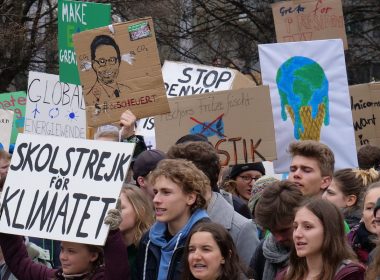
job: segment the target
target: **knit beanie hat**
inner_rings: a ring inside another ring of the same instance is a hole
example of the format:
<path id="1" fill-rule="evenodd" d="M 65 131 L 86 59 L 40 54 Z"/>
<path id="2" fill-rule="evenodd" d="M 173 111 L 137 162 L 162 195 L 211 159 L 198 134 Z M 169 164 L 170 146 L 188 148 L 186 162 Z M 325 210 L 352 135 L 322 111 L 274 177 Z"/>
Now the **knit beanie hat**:
<path id="1" fill-rule="evenodd" d="M 258 163 L 254 163 L 240 164 L 232 166 L 232 168 L 230 174 L 230 179 L 236 179 L 237 176 L 243 172 L 250 170 L 254 170 L 259 172 L 263 175 L 265 175 L 265 169 L 262 162 L 256 162 Z"/>
<path id="2" fill-rule="evenodd" d="M 260 178 L 254 183 L 254 184 L 252 188 L 252 195 L 248 203 L 248 206 L 252 214 L 254 215 L 254 209 L 260 198 L 264 189 L 274 184 L 274 183 L 280 181 L 274 177 L 270 176 L 264 176 Z"/>

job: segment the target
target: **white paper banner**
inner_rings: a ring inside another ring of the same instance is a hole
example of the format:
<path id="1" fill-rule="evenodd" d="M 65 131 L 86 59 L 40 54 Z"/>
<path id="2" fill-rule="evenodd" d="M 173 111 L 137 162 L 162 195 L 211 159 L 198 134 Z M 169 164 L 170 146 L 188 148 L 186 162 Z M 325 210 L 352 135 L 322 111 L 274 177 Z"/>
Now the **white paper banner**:
<path id="1" fill-rule="evenodd" d="M 24 132 L 33 134 L 57 136 L 67 138 L 86 138 L 86 124 L 85 105 L 82 93 L 82 86 L 65 83 L 59 81 L 59 76 L 55 75 L 36 72 L 29 72 L 27 98 L 26 110 L 25 117 Z"/>
<path id="2" fill-rule="evenodd" d="M 331 148 L 335 156 L 335 169 L 357 167 L 357 161 L 353 126 L 344 55 L 343 44 L 340 39 L 326 40 L 259 45 L 259 52 L 263 83 L 270 86 L 270 91 L 275 129 L 278 160 L 274 161 L 275 173 L 289 172 L 290 156 L 287 152 L 287 148 L 290 142 L 297 140 L 310 139 L 316 140 L 326 144 Z"/>
<path id="3" fill-rule="evenodd" d="M 2 193 L 0 213 L 0 232 L 74 242 L 100 245 L 104 245 L 108 232 L 108 226 L 104 225 L 103 220 L 108 210 L 115 207 L 121 188 L 131 160 L 135 144 L 106 141 L 75 139 L 68 141 L 64 138 L 27 134 L 19 134 L 16 143 L 16 147 L 12 157 L 11 164 Z"/>

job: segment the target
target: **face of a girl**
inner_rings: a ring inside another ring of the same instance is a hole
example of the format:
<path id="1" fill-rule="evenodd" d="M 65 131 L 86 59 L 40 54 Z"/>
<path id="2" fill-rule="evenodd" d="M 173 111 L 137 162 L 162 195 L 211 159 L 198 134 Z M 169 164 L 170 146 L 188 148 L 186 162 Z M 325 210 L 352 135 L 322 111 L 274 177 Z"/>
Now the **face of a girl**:
<path id="1" fill-rule="evenodd" d="M 225 261 L 218 246 L 213 237 L 211 233 L 207 232 L 197 232 L 192 235 L 189 245 L 189 249 L 188 262 L 192 275 L 197 279 L 202 280 L 210 280 L 217 279 L 220 273 L 221 267 Z"/>
<path id="2" fill-rule="evenodd" d="M 331 183 L 324 193 L 323 192 L 322 198 L 328 200 L 334 204 L 339 208 L 343 208 L 347 207 L 345 196 L 341 190 L 341 188 L 339 184 L 333 179 Z"/>
<path id="3" fill-rule="evenodd" d="M 90 252 L 87 246 L 83 244 L 61 241 L 61 251 L 59 256 L 62 267 L 63 273 L 68 275 L 77 274 L 81 274 L 92 271 L 93 266 L 93 262 L 97 260 L 98 256 L 98 253 Z"/>
<path id="4" fill-rule="evenodd" d="M 380 188 L 376 188 L 369 190 L 366 195 L 364 201 L 364 205 L 363 214 L 362 218 L 366 228 L 370 233 L 376 234 L 376 229 L 375 218 L 373 213 L 377 200 L 380 196 Z"/>
<path id="5" fill-rule="evenodd" d="M 321 250 L 323 242 L 324 236 L 324 231 L 323 226 L 321 222 L 318 217 L 305 207 L 302 207 L 297 211 L 294 222 L 294 227 L 293 238 L 298 257 L 312 257 L 321 254 Z"/>
<path id="6" fill-rule="evenodd" d="M 129 232 L 135 228 L 136 222 L 136 214 L 132 205 L 130 201 L 127 197 L 125 193 L 120 194 L 121 208 L 121 215 L 122 221 L 120 225 L 119 224 L 119 228 L 121 232 L 125 233 Z"/>

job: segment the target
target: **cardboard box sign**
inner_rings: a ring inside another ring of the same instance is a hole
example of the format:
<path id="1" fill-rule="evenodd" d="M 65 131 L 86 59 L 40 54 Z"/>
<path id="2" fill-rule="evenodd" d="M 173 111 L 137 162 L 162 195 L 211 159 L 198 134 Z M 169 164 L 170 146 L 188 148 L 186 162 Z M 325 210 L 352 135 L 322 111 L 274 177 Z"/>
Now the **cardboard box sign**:
<path id="1" fill-rule="evenodd" d="M 108 210 L 116 207 L 116 203 L 131 161 L 135 144 L 106 141 L 99 141 L 79 139 L 67 139 L 49 136 L 26 134 L 19 134 L 1 197 L 0 220 L 0 231 L 6 233 L 97 245 L 104 245 L 108 232 L 109 227 L 103 223 Z"/>
<path id="2" fill-rule="evenodd" d="M 238 71 L 230 68 L 226 68 L 170 61 L 165 61 L 162 70 L 166 92 L 168 98 L 200 94 L 206 94 L 210 92 L 234 89 L 246 88 L 256 86 L 252 81 Z M 156 145 L 154 129 L 154 117 L 139 120 L 136 133 L 143 136 L 147 146 L 154 149 Z"/>
<path id="3" fill-rule="evenodd" d="M 8 151 L 9 150 L 10 142 L 11 137 L 13 120 L 14 116 L 14 112 L 10 110 L 6 110 L 0 109 L 0 132 L 1 130 L 0 137 L 0 150 L 4 149 L 4 150 Z"/>
<path id="4" fill-rule="evenodd" d="M 363 84 L 351 86 L 349 88 L 351 103 L 351 107 L 353 118 L 353 124 L 355 132 L 356 146 L 358 150 L 362 146 L 368 144 L 379 146 L 380 144 L 380 125 L 378 124 L 380 117 L 380 83 L 371 83 L 369 84 Z"/>
<path id="5" fill-rule="evenodd" d="M 272 4 L 272 11 L 274 19 L 277 41 L 278 42 L 286 42 L 305 41 L 327 39 L 335 39 L 339 38 L 343 40 L 344 44 L 344 49 L 348 49 L 343 13 L 341 0 L 297 0 L 293 1 L 283 1 Z"/>
<path id="6" fill-rule="evenodd" d="M 166 151 L 181 137 L 187 134 L 201 134 L 207 137 L 210 142 L 214 145 L 220 155 L 221 165 L 230 165 L 241 163 L 263 161 L 276 159 L 276 152 L 273 121 L 269 90 L 267 86 L 258 87 L 181 97 L 169 98 L 171 113 L 155 117 L 155 127 L 157 148 L 161 150 Z"/>
<path id="7" fill-rule="evenodd" d="M 77 55 L 77 62 L 86 105 L 87 123 L 90 127 L 118 121 L 122 112 L 129 108 L 138 118 L 157 115 L 169 112 L 169 108 L 162 76 L 152 19 L 148 17 L 124 23 L 116 24 L 106 27 L 81 32 L 73 35 L 74 44 Z"/>

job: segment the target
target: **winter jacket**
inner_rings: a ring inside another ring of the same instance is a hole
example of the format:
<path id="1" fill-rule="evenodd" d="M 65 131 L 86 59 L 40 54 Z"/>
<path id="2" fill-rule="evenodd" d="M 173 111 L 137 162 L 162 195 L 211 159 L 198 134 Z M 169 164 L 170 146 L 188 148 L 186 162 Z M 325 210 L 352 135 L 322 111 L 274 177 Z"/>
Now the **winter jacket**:
<path id="1" fill-rule="evenodd" d="M 255 280 L 273 280 L 278 272 L 288 265 L 289 254 L 290 250 L 278 244 L 272 234 L 269 234 L 265 239 L 261 241 L 255 252 L 254 256 L 252 258 L 250 263 L 250 267 L 253 271 Z"/>
<path id="2" fill-rule="evenodd" d="M 376 246 L 374 242 L 376 235 L 375 235 L 371 233 L 365 228 L 365 225 L 362 221 L 360 224 L 351 229 L 351 230 L 347 236 L 349 241 L 349 243 L 357 255 L 359 260 L 362 264 L 366 265 L 368 264 L 368 260 L 369 254 Z"/>
<path id="3" fill-rule="evenodd" d="M 162 254 L 161 250 L 162 248 L 156 244 L 152 242 L 152 235 L 151 231 L 154 230 L 154 224 L 151 229 L 143 235 L 140 241 L 138 250 L 137 259 L 137 276 L 139 280 L 157 280 L 158 278 L 160 265 Z M 176 245 L 173 253 L 171 256 L 167 273 L 166 280 L 174 280 L 181 279 L 181 275 L 183 270 L 183 265 L 182 258 L 184 250 L 186 239 L 188 234 L 184 235 L 181 234 L 180 238 L 178 237 L 181 232 L 178 232 L 171 240 L 176 237 Z M 211 220 L 208 218 L 202 218 L 196 222 L 193 226 L 200 222 L 208 222 Z"/>
<path id="4" fill-rule="evenodd" d="M 28 255 L 23 240 L 21 236 L 0 233 L 0 243 L 6 263 L 14 275 L 20 280 L 50 280 L 52 279 L 65 280 L 65 278 L 62 274 L 62 269 L 53 269 L 38 263 L 33 262 Z M 124 244 L 119 230 L 110 231 L 104 249 L 105 266 L 98 267 L 91 273 L 89 277 L 84 279 L 93 280 L 102 280 L 106 279 L 113 280 L 124 280 L 130 278 L 128 261 L 127 258 L 127 248 Z"/>
<path id="5" fill-rule="evenodd" d="M 259 243 L 257 227 L 253 221 L 245 218 L 235 211 L 233 207 L 228 203 L 220 193 L 213 192 L 212 197 L 207 208 L 207 212 L 212 222 L 220 224 L 229 232 L 235 244 L 240 259 L 244 264 L 248 265 Z"/>
<path id="6" fill-rule="evenodd" d="M 342 263 L 338 268 L 333 280 L 364 280 L 365 272 L 365 268 L 361 265 L 360 264 L 344 260 L 346 261 L 342 261 Z M 278 273 L 275 279 L 276 280 L 280 280 L 285 279 L 285 276 L 287 272 L 287 269 L 283 269 L 282 271 Z"/>

